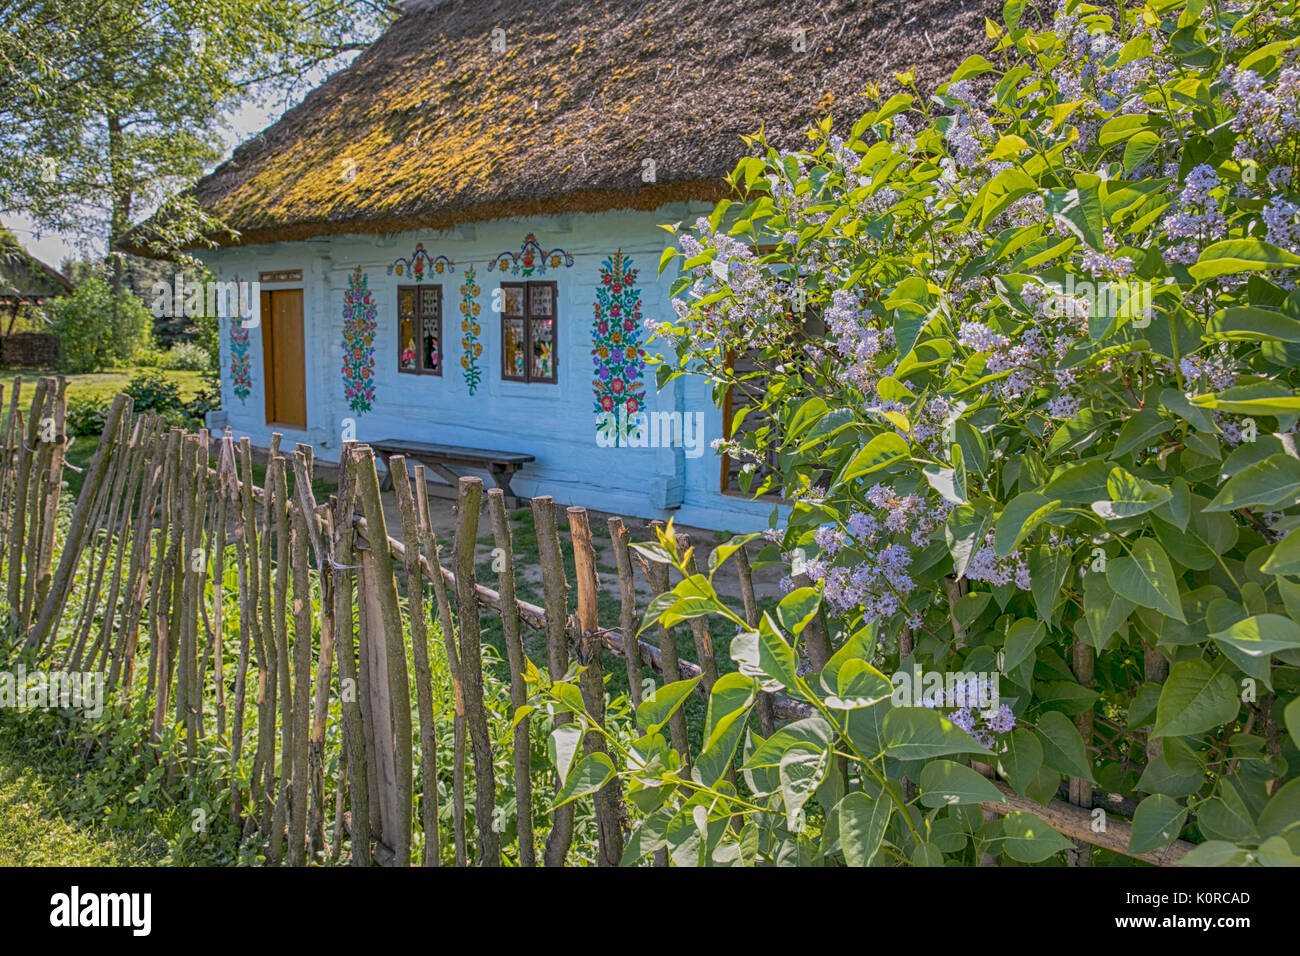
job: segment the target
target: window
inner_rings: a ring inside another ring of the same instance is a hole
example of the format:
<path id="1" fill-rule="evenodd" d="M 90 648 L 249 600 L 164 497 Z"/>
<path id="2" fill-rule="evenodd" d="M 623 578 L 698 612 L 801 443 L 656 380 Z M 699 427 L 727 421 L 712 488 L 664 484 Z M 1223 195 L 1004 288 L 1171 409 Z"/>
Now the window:
<path id="1" fill-rule="evenodd" d="M 502 380 L 532 383 L 556 383 L 558 370 L 556 302 L 557 288 L 554 282 L 502 283 Z"/>
<path id="2" fill-rule="evenodd" d="M 400 286 L 398 290 L 398 371 L 414 374 L 441 375 L 443 360 L 442 333 L 442 289 L 440 285 Z"/>

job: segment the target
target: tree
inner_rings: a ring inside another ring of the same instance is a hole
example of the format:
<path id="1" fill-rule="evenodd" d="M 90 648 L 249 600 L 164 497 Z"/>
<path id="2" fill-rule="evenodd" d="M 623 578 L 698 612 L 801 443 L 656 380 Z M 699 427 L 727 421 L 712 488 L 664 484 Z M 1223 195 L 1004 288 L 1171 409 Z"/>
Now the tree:
<path id="1" fill-rule="evenodd" d="M 292 86 L 308 70 L 364 47 L 396 9 L 376 0 L 21 0 L 0 11 L 0 210 L 23 209 L 45 227 L 103 237 L 111 254 L 134 221 L 196 178 L 220 156 L 220 119 L 252 96 Z M 159 244 L 170 247 L 219 226 L 182 198 L 167 200 L 181 214 Z M 115 258 L 110 277 L 115 290 L 122 284 L 122 260 Z"/>

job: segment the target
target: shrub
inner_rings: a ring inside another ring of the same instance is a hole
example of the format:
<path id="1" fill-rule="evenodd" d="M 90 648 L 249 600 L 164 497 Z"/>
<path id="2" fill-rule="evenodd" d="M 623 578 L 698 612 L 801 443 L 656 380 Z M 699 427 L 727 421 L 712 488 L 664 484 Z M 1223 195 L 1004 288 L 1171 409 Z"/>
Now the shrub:
<path id="1" fill-rule="evenodd" d="M 97 436 L 101 434 L 110 406 L 110 401 L 102 396 L 70 396 L 67 401 L 66 416 L 66 427 L 69 434 L 80 436 Z"/>
<path id="2" fill-rule="evenodd" d="M 196 343 L 192 342 L 181 342 L 172 346 L 167 352 L 163 353 L 159 362 L 160 367 L 171 370 L 206 371 L 210 368 L 211 360 L 208 351 Z"/>
<path id="3" fill-rule="evenodd" d="M 124 390 L 132 399 L 135 413 L 152 412 L 162 415 L 170 424 L 181 427 L 190 427 L 193 423 L 180 394 L 180 386 L 154 371 L 149 370 L 139 372 L 133 376 Z"/>
<path id="4" fill-rule="evenodd" d="M 151 344 L 152 317 L 142 302 L 130 292 L 123 292 L 116 299 L 116 314 L 113 307 L 114 298 L 107 282 L 99 278 L 90 278 L 80 284 L 71 296 L 60 297 L 51 305 L 52 331 L 62 341 L 63 351 L 61 363 L 62 370 L 71 373 L 96 372 L 112 366 L 129 363 L 137 351 Z"/>
<path id="5" fill-rule="evenodd" d="M 803 152 L 778 152 L 760 139 L 730 177 L 740 202 L 724 201 L 662 259 L 684 258 L 675 321 L 656 330 L 676 356 L 659 370 L 659 385 L 688 370 L 715 376 L 721 392 L 761 384 L 755 409 L 776 426 L 726 438 L 729 453 L 764 461 L 774 450 L 791 511 L 768 558 L 793 562 L 788 595 L 755 631 L 697 573 L 650 609 L 662 621 L 719 613 L 739 628 L 731 650 L 742 671 L 719 681 L 712 694 L 704 749 L 686 785 L 658 730 L 671 707 L 671 691 L 637 717 L 644 736 L 625 757 L 631 797 L 649 818 L 634 839 L 642 853 L 661 846 L 696 861 L 974 862 L 986 851 L 1042 863 L 1071 844 L 1024 812 L 985 822 L 977 804 L 1000 797 L 965 761 L 986 763 L 1017 793 L 1045 803 L 1067 776 L 1081 802 L 1094 786 L 1137 802 L 1129 853 L 1161 849 L 1181 834 L 1198 843 L 1188 863 L 1300 865 L 1300 506 L 1296 429 L 1300 408 L 1300 226 L 1297 222 L 1300 72 L 1294 4 L 1231 5 L 1162 0 L 1112 16 L 1068 0 L 1047 29 L 1023 3 L 1008 2 L 990 55 L 972 54 L 931 100 L 919 99 L 908 75 L 841 139 L 822 123 Z M 805 701 L 813 715 L 760 742 L 743 731 L 760 687 Z M 722 777 L 743 740 L 747 796 L 741 802 Z M 912 668 L 949 680 L 915 707 Z M 991 702 L 956 701 L 954 691 L 990 689 L 1001 689 Z M 760 370 L 738 377 L 728 357 L 745 351 Z M 667 535 L 650 555 L 683 567 Z"/>

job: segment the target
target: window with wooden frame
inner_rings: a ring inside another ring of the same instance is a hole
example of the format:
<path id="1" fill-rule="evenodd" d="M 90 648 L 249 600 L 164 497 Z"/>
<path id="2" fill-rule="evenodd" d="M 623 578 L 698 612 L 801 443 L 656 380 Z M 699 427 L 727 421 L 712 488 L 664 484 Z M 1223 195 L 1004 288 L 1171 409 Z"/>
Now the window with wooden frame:
<path id="1" fill-rule="evenodd" d="M 555 282 L 501 283 L 502 297 L 502 355 L 501 378 L 506 381 L 554 384 L 558 382 L 558 343 L 557 286 Z"/>
<path id="2" fill-rule="evenodd" d="M 443 362 L 442 329 L 442 287 L 438 285 L 398 286 L 398 371 L 411 374 L 441 375 Z"/>

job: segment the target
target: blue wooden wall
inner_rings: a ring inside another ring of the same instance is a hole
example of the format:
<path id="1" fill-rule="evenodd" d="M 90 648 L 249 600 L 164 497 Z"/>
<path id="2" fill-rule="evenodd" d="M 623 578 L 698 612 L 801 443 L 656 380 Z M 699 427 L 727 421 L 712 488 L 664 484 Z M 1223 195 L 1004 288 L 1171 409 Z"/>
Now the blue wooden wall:
<path id="1" fill-rule="evenodd" d="M 201 255 L 220 281 L 256 281 L 260 272 L 301 270 L 302 282 L 267 284 L 262 289 L 303 289 L 307 426 L 304 431 L 280 428 L 286 443 L 310 442 L 323 460 L 336 460 L 341 441 L 350 436 L 361 442 L 398 438 L 533 454 L 537 460 L 517 474 L 512 487 L 522 496 L 549 494 L 558 502 L 638 517 L 674 518 L 681 524 L 739 532 L 760 530 L 768 525 L 772 505 L 719 493 L 720 462 L 709 442 L 721 436 L 721 413 L 712 403 L 710 385 L 698 377 L 678 379 L 656 394 L 653 367 L 646 369 L 647 411 L 673 411 L 703 419 L 702 454 L 694 458 L 687 447 L 601 447 L 597 441 L 592 354 L 594 305 L 603 262 L 620 250 L 637 270 L 643 318 L 665 320 L 673 314 L 668 291 L 677 272 L 657 276 L 659 257 L 669 237 L 658 224 L 693 219 L 708 209 L 685 205 L 646 212 L 626 211 L 495 221 L 438 232 L 414 232 L 385 237 L 340 235 L 296 242 L 204 251 Z M 552 280 L 557 283 L 559 382 L 553 385 L 502 381 L 500 373 L 501 322 L 491 296 L 502 281 Z M 410 259 L 419 242 L 430 258 L 447 257 L 455 270 L 426 276 L 422 283 L 443 286 L 444 369 L 441 378 L 397 372 L 397 286 L 412 284 L 410 275 L 389 274 L 396 259 Z M 344 394 L 343 341 L 345 296 L 359 266 L 375 308 L 374 398 L 368 411 L 353 410 Z M 232 322 L 222 320 L 222 407 L 233 432 L 265 447 L 272 431 L 265 421 L 261 329 L 251 328 L 246 339 L 248 386 L 237 396 L 232 379 Z M 468 267 L 473 267 L 480 291 L 481 380 L 472 396 L 461 369 L 461 289 Z M 526 278 L 488 267 L 502 253 L 517 253 L 530 233 L 544 250 L 563 249 L 574 261 Z M 640 331 L 644 347 L 653 355 L 658 345 Z"/>

